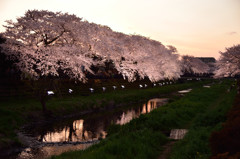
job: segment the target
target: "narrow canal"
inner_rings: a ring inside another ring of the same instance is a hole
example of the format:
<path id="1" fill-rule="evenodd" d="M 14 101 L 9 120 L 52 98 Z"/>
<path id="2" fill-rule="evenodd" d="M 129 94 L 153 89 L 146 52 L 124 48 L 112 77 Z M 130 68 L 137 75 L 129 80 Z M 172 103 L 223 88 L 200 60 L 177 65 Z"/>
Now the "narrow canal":
<path id="1" fill-rule="evenodd" d="M 21 133 L 19 133 L 19 138 L 21 138 L 21 141 L 28 145 L 28 146 L 19 153 L 17 157 L 19 159 L 32 158 L 36 159 L 41 158 L 47 158 L 53 155 L 58 155 L 62 153 L 67 151 L 78 150 L 82 150 L 98 142 L 102 139 L 106 138 L 107 134 L 107 128 L 112 124 L 118 124 L 122 125 L 128 123 L 133 119 L 138 117 L 142 114 L 146 114 L 168 102 L 168 98 L 155 98 L 149 100 L 145 103 L 132 105 L 115 109 L 116 110 L 108 110 L 100 112 L 96 112 L 87 114 L 74 119 L 70 119 L 62 121 L 48 122 L 44 124 L 32 125 L 23 129 Z"/>

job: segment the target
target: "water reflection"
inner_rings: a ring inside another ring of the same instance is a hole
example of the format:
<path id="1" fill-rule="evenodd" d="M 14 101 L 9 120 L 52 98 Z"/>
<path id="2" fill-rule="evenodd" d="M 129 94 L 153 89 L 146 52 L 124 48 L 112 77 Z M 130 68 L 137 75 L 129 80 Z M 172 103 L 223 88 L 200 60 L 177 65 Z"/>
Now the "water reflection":
<path id="1" fill-rule="evenodd" d="M 167 100 L 165 99 L 156 98 L 154 99 L 149 100 L 146 104 L 143 104 L 143 106 L 138 108 L 137 110 L 133 110 L 133 109 L 126 111 L 128 112 L 123 112 L 121 116 L 120 115 L 120 119 L 117 120 L 116 123 L 117 124 L 123 125 L 129 122 L 133 119 L 138 117 L 142 114 L 145 114 L 150 112 L 160 106 L 166 103 Z"/>
<path id="2" fill-rule="evenodd" d="M 107 134 L 106 130 L 109 125 L 113 123 L 122 125 L 127 123 L 131 121 L 133 119 L 138 117 L 142 114 L 148 113 L 160 106 L 165 104 L 168 100 L 164 98 L 156 98 L 150 100 L 146 103 L 144 104 L 140 107 L 136 107 L 125 110 L 121 110 L 121 111 L 106 115 L 101 115 L 99 116 L 95 114 L 93 114 L 89 117 L 73 121 L 73 122 L 55 131 L 45 132 L 45 133 L 38 136 L 38 141 L 45 142 L 84 142 L 94 141 L 98 139 L 103 139 L 105 138 Z"/>
<path id="3" fill-rule="evenodd" d="M 42 135 L 38 136 L 38 141 L 45 142 L 80 142 L 95 141 L 100 138 L 105 138 L 107 134 L 104 130 L 103 132 L 103 127 L 101 127 L 101 122 L 99 126 L 95 131 L 91 130 L 91 131 L 84 129 L 84 120 L 82 119 L 79 120 L 75 120 L 71 125 L 67 126 L 65 126 L 62 130 L 53 132 L 48 132 L 44 135 Z"/>
<path id="4" fill-rule="evenodd" d="M 88 114 L 80 118 L 82 119 L 75 120 L 65 121 L 53 123 L 48 123 L 44 125 L 32 125 L 32 127 L 25 130 L 27 134 L 30 134 L 31 138 L 36 138 L 41 145 L 35 146 L 31 146 L 27 148 L 20 153 L 17 158 L 20 159 L 27 159 L 32 158 L 37 159 L 48 158 L 54 155 L 58 155 L 64 152 L 78 150 L 83 150 L 87 148 L 93 144 L 98 142 L 98 140 L 106 138 L 107 133 L 106 131 L 108 126 L 113 123 L 122 125 L 128 123 L 133 119 L 138 117 L 142 114 L 145 114 L 150 112 L 154 109 L 167 103 L 168 99 L 164 98 L 156 98 L 150 100 L 146 103 L 129 107 L 122 108 L 118 111 L 114 110 Z M 36 141 L 32 141 L 33 143 Z M 25 137 L 28 138 L 28 136 Z"/>

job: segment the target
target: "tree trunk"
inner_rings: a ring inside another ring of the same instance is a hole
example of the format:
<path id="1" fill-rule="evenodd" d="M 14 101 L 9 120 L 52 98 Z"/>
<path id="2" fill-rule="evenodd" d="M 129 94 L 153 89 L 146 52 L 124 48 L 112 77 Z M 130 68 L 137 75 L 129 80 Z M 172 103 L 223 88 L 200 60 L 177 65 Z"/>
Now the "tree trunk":
<path id="1" fill-rule="evenodd" d="M 238 78 L 237 81 L 237 92 L 239 95 L 240 91 L 240 78 Z"/>
<path id="2" fill-rule="evenodd" d="M 47 111 L 46 106 L 46 96 L 45 95 L 41 95 L 40 99 L 41 97 L 40 101 L 42 106 L 42 111 L 45 112 Z"/>

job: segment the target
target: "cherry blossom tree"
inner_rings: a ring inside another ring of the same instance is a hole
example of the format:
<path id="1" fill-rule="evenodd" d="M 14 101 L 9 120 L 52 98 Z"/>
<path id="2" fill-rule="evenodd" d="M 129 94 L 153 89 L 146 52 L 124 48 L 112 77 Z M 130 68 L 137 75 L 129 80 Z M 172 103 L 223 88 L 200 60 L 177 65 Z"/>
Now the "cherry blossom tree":
<path id="1" fill-rule="evenodd" d="M 76 16 L 66 13 L 56 12 L 56 13 L 44 10 L 28 10 L 23 17 L 18 17 L 16 23 L 11 20 L 7 21 L 6 30 L 3 35 L 7 40 L 1 46 L 8 57 L 17 59 L 16 65 L 18 69 L 25 74 L 29 75 L 34 79 L 46 76 L 58 76 L 61 71 L 73 79 L 84 82 L 87 82 L 85 71 L 92 72 L 91 65 L 103 65 L 107 61 L 111 61 L 117 70 L 123 77 L 129 81 L 134 81 L 138 75 L 142 79 L 147 77 L 153 82 L 165 79 L 175 79 L 180 77 L 181 73 L 181 64 L 175 47 L 171 46 L 166 47 L 159 42 L 139 35 L 128 35 L 121 33 L 112 31 L 109 27 L 87 22 Z M 40 98 L 44 105 L 45 96 Z M 191 66 L 193 71 L 197 73 L 197 69 Z"/>
<path id="2" fill-rule="evenodd" d="M 209 73 L 210 68 L 209 67 L 208 65 L 199 59 L 195 57 L 191 56 L 182 56 L 182 60 L 181 58 L 182 64 L 182 71 L 186 73 L 191 73 L 198 74 Z"/>
<path id="3" fill-rule="evenodd" d="M 135 65 L 136 71 L 141 78 L 147 77 L 152 81 L 154 82 L 165 79 L 175 79 L 180 77 L 181 73 L 180 67 L 180 63 L 178 60 L 178 55 L 173 53 L 172 51 L 168 49 L 163 45 L 160 42 L 149 39 L 141 36 L 135 35 L 132 36 L 133 41 L 132 46 L 132 56 L 135 61 L 136 61 Z"/>
<path id="4" fill-rule="evenodd" d="M 103 57 L 103 59 L 109 60 L 113 61 L 118 72 L 122 74 L 124 78 L 126 78 L 130 81 L 136 80 L 136 75 L 140 76 L 141 79 L 147 77 L 152 81 L 158 81 L 164 79 L 175 79 L 180 77 L 181 73 L 180 67 L 180 63 L 178 59 L 178 55 L 173 52 L 172 50 L 167 48 L 159 42 L 137 35 L 127 35 L 120 33 L 114 32 L 109 28 L 104 28 L 98 33 L 96 42 L 92 45 L 91 49 L 97 54 Z"/>
<path id="5" fill-rule="evenodd" d="M 63 70 L 65 74 L 74 79 L 85 82 L 87 80 L 83 68 L 92 73 L 90 67 L 95 64 L 104 64 L 105 61 L 112 61 L 120 74 L 121 74 L 130 81 L 134 81 L 137 75 L 142 78 L 147 77 L 152 81 L 156 81 L 167 78 L 172 79 L 180 77 L 181 72 L 178 57 L 175 47 L 171 46 L 166 47 L 159 42 L 137 35 L 128 35 L 112 31 L 109 27 L 83 21 L 82 19 L 70 14 L 58 12 L 42 11 L 33 10 L 31 11 L 27 11 L 24 16 L 17 19 L 17 22 L 7 21 L 6 31 L 4 35 L 7 39 L 5 46 L 6 51 L 9 54 L 19 58 L 17 65 L 21 71 L 29 74 L 33 77 L 37 78 L 50 75 L 57 76 L 59 75 L 59 70 Z M 92 57 L 98 57 L 99 61 L 94 61 Z"/>
<path id="6" fill-rule="evenodd" d="M 216 65 L 216 69 L 214 73 L 215 73 L 215 78 L 228 77 L 233 77 L 237 75 L 240 75 L 240 44 L 236 45 L 228 48 L 227 47 L 225 52 L 220 52 L 221 55 L 219 60 L 217 61 Z"/>
<path id="7" fill-rule="evenodd" d="M 79 18 L 74 15 L 64 14 L 59 12 L 55 13 L 47 11 L 40 11 L 34 10 L 32 11 L 27 11 L 24 16 L 17 19 L 17 22 L 7 21 L 6 31 L 4 35 L 7 39 L 7 40 L 3 47 L 6 53 L 13 57 L 17 57 L 20 61 L 16 64 L 21 71 L 29 74 L 34 78 L 38 78 L 42 76 L 46 76 L 50 75 L 57 76 L 59 75 L 59 70 L 63 70 L 65 74 L 69 75 L 69 77 L 85 82 L 86 78 L 84 73 L 82 67 L 91 72 L 90 67 L 94 62 L 91 57 L 90 59 L 89 51 L 82 47 L 80 43 L 79 44 L 77 40 L 78 36 L 78 23 L 81 22 L 81 18 Z"/>
<path id="8" fill-rule="evenodd" d="M 40 77 L 49 76 L 58 76 L 59 72 L 63 72 L 71 78 L 79 81 L 86 82 L 86 78 L 84 70 L 91 72 L 90 66 L 95 63 L 94 62 L 91 57 L 90 51 L 82 46 L 77 40 L 79 36 L 78 34 L 79 23 L 81 22 L 81 18 L 65 13 L 64 14 L 59 12 L 55 13 L 47 11 L 41 11 L 33 10 L 31 11 L 27 11 L 23 17 L 17 18 L 17 22 L 7 21 L 6 32 L 3 33 L 4 37 L 7 39 L 5 43 L 1 45 L 8 57 L 17 59 L 16 66 L 22 73 L 28 76 L 30 75 L 32 79 L 37 79 Z M 46 102 L 47 96 L 45 87 L 41 85 L 37 92 L 44 111 L 46 110 Z"/>

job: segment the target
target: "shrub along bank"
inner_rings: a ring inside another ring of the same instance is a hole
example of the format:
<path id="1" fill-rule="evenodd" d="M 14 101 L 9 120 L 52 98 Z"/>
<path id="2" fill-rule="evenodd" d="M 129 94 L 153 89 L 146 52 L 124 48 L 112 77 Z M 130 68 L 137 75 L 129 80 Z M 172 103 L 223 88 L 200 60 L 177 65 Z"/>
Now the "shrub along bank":
<path id="1" fill-rule="evenodd" d="M 222 129 L 215 132 L 211 134 L 210 141 L 211 148 L 212 152 L 212 159 L 221 159 L 226 158 L 239 159 L 240 157 L 240 123 L 240 93 L 239 93 L 238 93 L 235 99 L 233 107 L 230 110 L 227 114 L 227 121 L 222 124 Z M 240 92 L 240 79 L 238 82 L 238 91 Z"/>
<path id="2" fill-rule="evenodd" d="M 233 81 L 225 81 L 222 83 L 213 84 L 210 88 L 205 88 L 201 86 L 195 87 L 192 91 L 182 98 L 172 102 L 155 110 L 148 114 L 143 115 L 127 124 L 122 126 L 114 125 L 109 128 L 108 137 L 96 145 L 94 145 L 86 150 L 82 151 L 78 151 L 68 152 L 61 155 L 52 157 L 57 159 L 66 158 L 82 158 L 95 159 L 93 158 L 105 159 L 120 158 L 118 159 L 133 158 L 140 159 L 153 158 L 157 158 L 161 152 L 165 144 L 171 140 L 161 132 L 168 132 L 174 128 L 190 128 L 189 132 L 185 139 L 179 142 L 172 153 L 171 158 L 177 158 L 183 154 L 183 158 L 193 158 L 201 156 L 207 157 L 210 153 L 208 145 L 208 138 L 212 130 L 218 128 L 220 123 L 225 120 L 225 115 L 228 109 L 231 107 L 232 101 L 236 93 L 234 89 L 228 93 L 226 92 Z M 181 148 L 182 153 L 176 149 Z"/>

